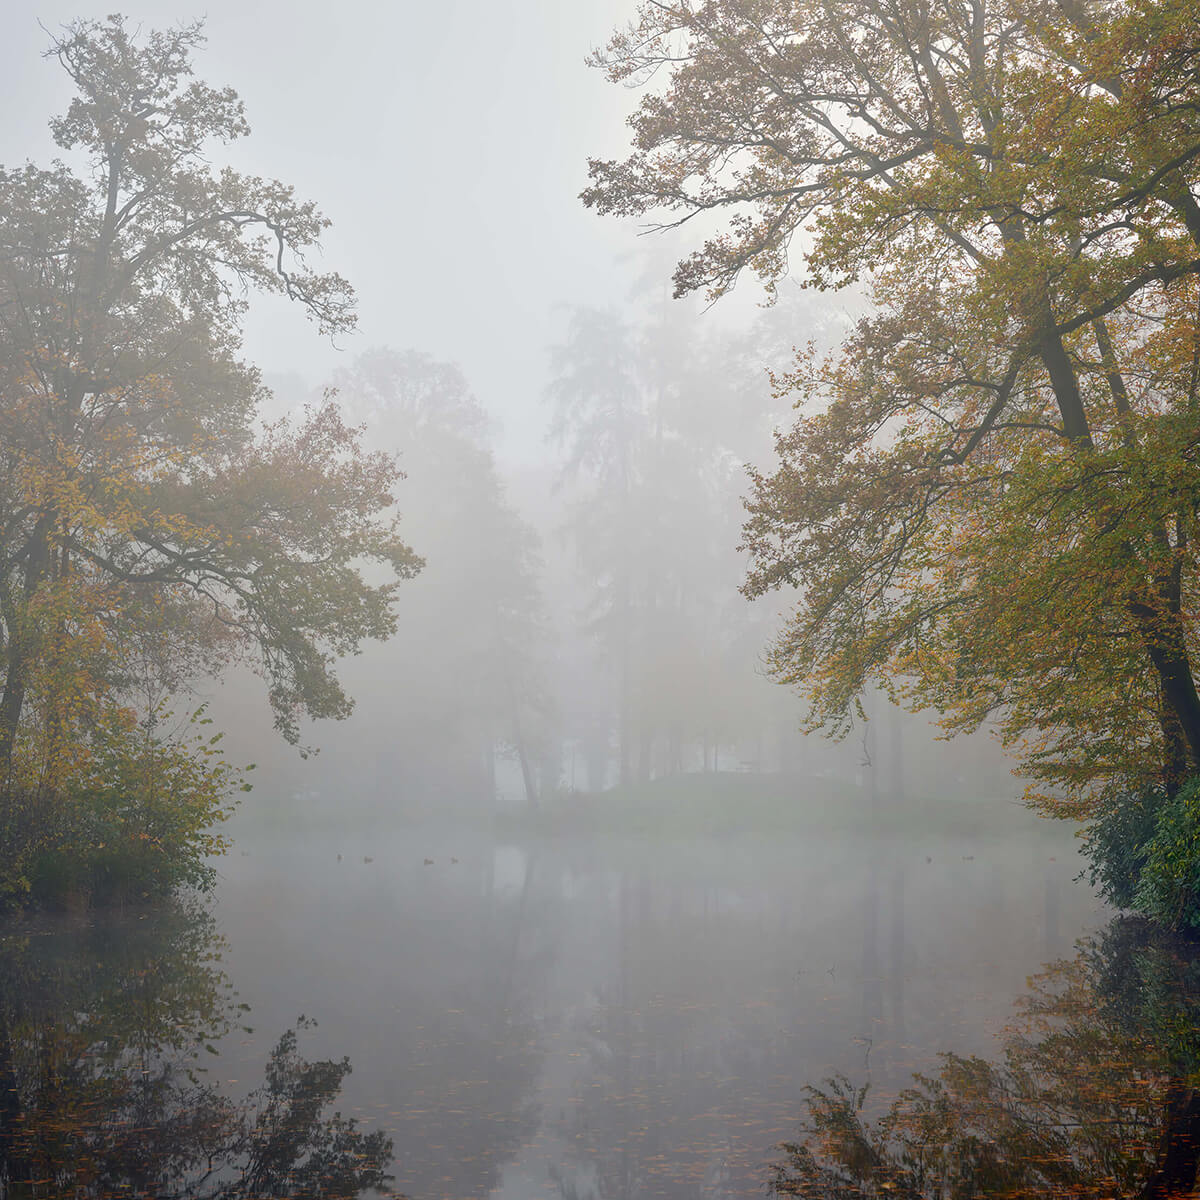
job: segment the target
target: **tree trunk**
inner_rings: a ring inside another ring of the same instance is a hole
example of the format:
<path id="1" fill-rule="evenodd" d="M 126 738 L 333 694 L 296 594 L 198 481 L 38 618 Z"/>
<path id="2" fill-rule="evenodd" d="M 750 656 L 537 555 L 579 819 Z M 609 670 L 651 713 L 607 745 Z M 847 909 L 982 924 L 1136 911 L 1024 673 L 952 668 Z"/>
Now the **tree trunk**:
<path id="1" fill-rule="evenodd" d="M 650 782 L 653 776 L 652 762 L 654 741 L 653 734 L 644 720 L 640 726 L 638 733 L 638 769 L 637 776 L 638 782 L 644 784 Z"/>
<path id="2" fill-rule="evenodd" d="M 1168 795 L 1174 795 L 1186 780 L 1189 772 L 1188 744 L 1177 713 L 1164 696 L 1160 696 L 1159 709 L 1159 721 L 1163 736 L 1163 747 L 1161 777 L 1162 786 Z"/>
<path id="3" fill-rule="evenodd" d="M 520 702 L 511 674 L 506 672 L 505 679 L 510 706 L 513 740 L 521 770 L 526 799 L 531 809 L 538 811 L 540 807 L 537 783 L 527 749 L 522 727 Z"/>
<path id="4" fill-rule="evenodd" d="M 33 635 L 27 620 L 30 602 L 46 575 L 49 565 L 49 532 L 53 525 L 54 515 L 46 513 L 40 517 L 31 534 L 27 547 L 27 568 L 22 590 L 23 600 L 21 613 L 16 613 L 6 604 L 5 618 L 8 629 L 3 694 L 0 698 L 0 787 L 11 784 L 12 757 L 26 694 L 30 664 L 34 656 Z"/>
<path id="5" fill-rule="evenodd" d="M 11 637 L 9 646 L 3 695 L 0 699 L 0 786 L 11 783 L 12 756 L 26 691 L 27 659 L 21 647 L 19 637 Z"/>
<path id="6" fill-rule="evenodd" d="M 1161 700 L 1159 717 L 1164 739 L 1162 777 L 1167 790 L 1174 792 L 1188 775 L 1200 769 L 1200 702 L 1190 662 L 1182 620 L 1181 585 L 1177 569 L 1168 577 L 1153 581 L 1148 595 L 1131 597 L 1128 607 L 1138 626 L 1145 648 L 1158 677 Z M 1048 372 L 1067 436 L 1076 444 L 1090 450 L 1093 445 L 1075 369 L 1058 332 L 1047 299 L 1044 330 L 1037 349 Z M 1128 415 L 1128 398 L 1106 327 L 1099 320 L 1092 325 L 1119 417 L 1124 421 Z M 1166 528 L 1161 526 L 1154 531 L 1161 549 L 1171 549 Z M 1125 435 L 1127 443 L 1132 431 L 1126 422 Z"/>
<path id="7" fill-rule="evenodd" d="M 1060 334 L 1054 325 L 1047 301 L 1046 325 L 1038 343 L 1038 353 L 1049 375 L 1067 438 L 1077 445 L 1091 449 L 1093 444 L 1077 376 Z"/>
<path id="8" fill-rule="evenodd" d="M 1138 624 L 1147 653 L 1158 676 L 1162 707 L 1160 722 L 1164 735 L 1164 774 L 1169 787 L 1175 786 L 1200 765 L 1200 701 L 1190 663 L 1181 616 L 1169 585 L 1167 594 L 1160 588 L 1156 603 L 1150 604 L 1143 599 L 1134 599 L 1130 604 L 1130 610 Z"/>
<path id="9" fill-rule="evenodd" d="M 889 740 L 890 744 L 889 767 L 889 797 L 893 802 L 901 804 L 906 800 L 904 755 L 904 731 L 901 710 L 893 703 L 889 708 Z"/>
<path id="10" fill-rule="evenodd" d="M 516 737 L 516 749 L 522 776 L 526 799 L 531 809 L 535 811 L 540 811 L 540 805 L 537 784 L 527 751 L 523 737 L 518 729 Z"/>

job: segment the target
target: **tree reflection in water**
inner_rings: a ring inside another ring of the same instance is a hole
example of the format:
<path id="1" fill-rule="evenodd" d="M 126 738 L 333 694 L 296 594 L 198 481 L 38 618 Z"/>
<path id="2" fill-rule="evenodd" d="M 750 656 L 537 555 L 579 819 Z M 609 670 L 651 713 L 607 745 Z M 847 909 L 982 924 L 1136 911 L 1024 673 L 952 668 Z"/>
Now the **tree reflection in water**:
<path id="1" fill-rule="evenodd" d="M 777 1195 L 854 1200 L 876 1197 L 949 1200 L 970 1197 L 1154 1198 L 1195 1194 L 1200 1126 L 1200 946 L 1158 934 L 1137 920 L 1119 918 L 1072 959 L 1053 965 L 1032 980 L 1012 1026 L 1005 1033 L 999 1062 L 947 1053 L 936 1076 L 918 1075 L 878 1119 L 868 1117 L 868 1086 L 856 1087 L 843 1076 L 808 1090 L 808 1112 L 801 1139 L 783 1146 L 787 1158 L 775 1166 L 770 1191 Z"/>
<path id="2" fill-rule="evenodd" d="M 73 926 L 29 925 L 0 934 L 0 1200 L 117 1197 L 191 1198 L 229 1200 L 253 1197 L 355 1197 L 368 1188 L 385 1189 L 393 1146 L 385 1133 L 360 1131 L 354 1120 L 327 1113 L 351 1068 L 348 1060 L 308 1062 L 299 1053 L 297 1031 L 309 1024 L 304 1018 L 278 1040 L 268 1059 L 264 1083 L 244 1099 L 229 1098 L 205 1078 L 198 1059 L 246 1013 L 220 968 L 221 942 L 206 911 L 179 907 L 111 922 Z"/>

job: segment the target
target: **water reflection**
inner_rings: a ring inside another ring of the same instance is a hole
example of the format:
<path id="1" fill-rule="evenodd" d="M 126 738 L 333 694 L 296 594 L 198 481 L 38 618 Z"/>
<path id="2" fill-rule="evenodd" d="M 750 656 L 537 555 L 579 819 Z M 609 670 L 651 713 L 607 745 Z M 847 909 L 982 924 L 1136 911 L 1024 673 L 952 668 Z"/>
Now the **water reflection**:
<path id="1" fill-rule="evenodd" d="M 693 840 L 685 843 L 561 838 L 497 844 L 487 833 L 458 829 L 375 829 L 368 835 L 274 830 L 226 862 L 216 911 L 231 941 L 229 967 L 263 1023 L 276 1028 L 300 1007 L 319 1013 L 329 1051 L 349 1053 L 357 1069 L 346 1082 L 344 1107 L 386 1126 L 396 1142 L 395 1187 L 416 1200 L 650 1200 L 656 1196 L 714 1200 L 760 1195 L 775 1146 L 794 1132 L 805 1081 L 870 1065 L 879 1089 L 900 1086 L 952 1036 L 959 1051 L 987 1054 L 1023 980 L 1055 952 L 1056 931 L 1095 927 L 1091 895 L 1071 882 L 1077 870 L 1069 831 L 1055 844 L 1039 826 L 1027 836 L 763 839 Z M 221 1071 L 240 1077 L 246 1071 L 236 1036 L 221 1043 Z"/>
<path id="2" fill-rule="evenodd" d="M 128 1196 L 212 1200 L 283 1196 L 352 1197 L 369 1188 L 385 1188 L 393 1147 L 385 1133 L 364 1131 L 351 1119 L 329 1112 L 351 1067 L 348 1059 L 308 1062 L 299 1051 L 299 1033 L 311 1024 L 303 1019 L 274 1043 L 261 1084 L 247 1094 L 233 1097 L 205 1078 L 204 1061 L 214 1041 L 237 1029 L 247 1015 L 220 966 L 222 945 L 211 918 L 200 908 L 173 907 L 159 912 L 85 923 L 43 922 L 0 930 L 0 1196 L 7 1200 Z"/>
<path id="3" fill-rule="evenodd" d="M 997 1059 L 946 1052 L 936 1073 L 916 1076 L 875 1118 L 870 1082 L 857 1086 L 842 1074 L 809 1091 L 803 1138 L 785 1146 L 786 1159 L 776 1166 L 771 1191 L 778 1195 L 849 1200 L 871 1197 L 952 1200 L 961 1197 L 1161 1197 L 1195 1195 L 1200 1134 L 1200 946 L 1155 931 L 1139 921 L 1121 918 L 1081 945 L 1076 957 L 1051 966 L 1032 979 Z"/>

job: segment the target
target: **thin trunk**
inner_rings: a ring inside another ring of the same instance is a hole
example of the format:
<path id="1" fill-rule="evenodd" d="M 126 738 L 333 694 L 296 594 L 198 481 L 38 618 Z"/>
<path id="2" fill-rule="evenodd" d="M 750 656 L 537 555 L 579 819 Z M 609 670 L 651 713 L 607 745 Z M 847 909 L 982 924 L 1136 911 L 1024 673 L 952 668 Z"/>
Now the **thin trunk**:
<path id="1" fill-rule="evenodd" d="M 527 749 L 520 716 L 520 704 L 511 674 L 506 672 L 505 679 L 509 699 L 513 733 L 513 740 L 522 774 L 523 784 L 528 804 L 534 811 L 538 811 L 540 807 L 537 783 Z"/>
<path id="2" fill-rule="evenodd" d="M 42 514 L 30 536 L 21 610 L 18 614 L 6 610 L 5 616 L 8 629 L 3 693 L 0 697 L 0 786 L 11 783 L 12 757 L 26 695 L 30 667 L 35 655 L 35 648 L 32 644 L 32 633 L 27 624 L 29 604 L 46 574 L 49 566 L 49 532 L 53 522 L 52 514 Z"/>
<path id="3" fill-rule="evenodd" d="M 1177 568 L 1171 577 L 1156 582 L 1157 603 L 1139 605 L 1136 598 L 1130 606 L 1142 629 L 1146 649 L 1160 677 L 1159 722 L 1163 737 L 1162 782 L 1169 794 L 1177 791 L 1199 759 L 1195 739 L 1189 736 L 1187 714 L 1193 708 L 1200 719 L 1200 709 L 1196 708 L 1195 688 L 1181 623 L 1181 585 Z M 1104 372 L 1122 430 L 1122 440 L 1127 450 L 1136 448 L 1137 438 L 1129 392 L 1118 364 L 1114 345 L 1105 320 L 1097 319 L 1092 324 Z M 1154 535 L 1160 549 L 1167 552 L 1171 549 L 1168 530 L 1159 519 L 1155 522 Z M 1165 620 L 1169 628 L 1166 638 L 1158 627 Z M 1185 536 L 1181 524 L 1178 535 Z"/>
<path id="4" fill-rule="evenodd" d="M 540 805 L 536 780 L 523 739 L 518 729 L 516 737 L 516 747 L 519 764 L 521 769 L 524 788 L 528 804 L 535 811 L 540 810 Z"/>
<path id="5" fill-rule="evenodd" d="M 878 813 L 880 796 L 879 777 L 879 754 L 877 733 L 875 720 L 869 713 L 864 736 L 864 754 L 871 813 L 874 817 Z"/>
<path id="6" fill-rule="evenodd" d="M 894 802 L 903 803 L 906 799 L 904 753 L 904 731 L 900 709 L 892 704 L 889 709 L 890 763 L 889 795 Z"/>
<path id="7" fill-rule="evenodd" d="M 0 699 L 0 781 L 11 782 L 12 758 L 16 735 L 25 698 L 28 662 L 21 645 L 20 636 L 10 637 L 7 657 L 5 685 L 3 695 Z"/>
<path id="8" fill-rule="evenodd" d="M 1165 712 L 1160 719 L 1167 742 L 1167 771 L 1177 771 L 1180 754 L 1180 734 L 1186 750 L 1188 773 L 1194 771 L 1200 762 L 1200 700 L 1192 672 L 1180 615 L 1169 602 L 1164 605 L 1161 594 L 1154 605 L 1135 598 L 1130 604 L 1130 610 L 1138 624 L 1146 650 L 1157 673 Z"/>
<path id="9" fill-rule="evenodd" d="M 652 760 L 654 741 L 653 735 L 643 720 L 639 729 L 638 740 L 638 783 L 649 783 L 653 775 Z"/>
<path id="10" fill-rule="evenodd" d="M 632 684 L 631 609 L 628 572 L 621 582 L 621 591 L 619 601 L 619 693 L 618 697 L 619 785 L 623 788 L 629 787 L 633 782 L 632 761 Z"/>
<path id="11" fill-rule="evenodd" d="M 484 751 L 484 759 L 483 764 L 486 783 L 491 805 L 494 810 L 498 800 L 496 761 L 496 753 L 494 744 L 489 744 Z"/>
<path id="12" fill-rule="evenodd" d="M 1133 414 L 1127 387 L 1117 364 L 1114 346 L 1104 319 L 1097 319 L 1091 325 L 1097 342 L 1105 375 L 1113 398 L 1115 408 L 1122 426 L 1122 436 L 1125 446 L 1131 449 L 1136 443 L 1136 435 L 1132 420 Z"/>

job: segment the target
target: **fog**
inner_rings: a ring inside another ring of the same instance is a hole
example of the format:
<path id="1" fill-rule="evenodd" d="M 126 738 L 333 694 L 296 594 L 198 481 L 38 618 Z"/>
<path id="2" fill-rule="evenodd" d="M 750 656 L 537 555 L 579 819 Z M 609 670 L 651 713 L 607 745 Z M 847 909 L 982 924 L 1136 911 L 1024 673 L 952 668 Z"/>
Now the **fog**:
<path id="1" fill-rule="evenodd" d="M 460 4 L 416 6 L 207 5 L 199 77 L 237 87 L 253 133 L 220 152 L 236 167 L 285 178 L 330 216 L 322 255 L 358 292 L 358 331 L 322 340 L 285 299 L 254 298 L 246 322 L 245 353 L 273 390 L 264 417 L 295 415 L 331 387 L 370 445 L 396 454 L 407 476 L 395 495 L 404 536 L 428 565 L 399 598 L 399 633 L 389 646 L 369 645 L 342 669 L 357 710 L 348 724 L 306 728 L 304 745 L 321 753 L 306 762 L 272 735 L 260 684 L 238 672 L 196 689 L 227 734 L 230 760 L 272 767 L 271 795 L 336 788 L 375 804 L 380 778 L 406 790 L 401 806 L 444 811 L 448 796 L 483 807 L 526 788 L 511 770 L 523 751 L 538 790 L 600 790 L 624 774 L 627 782 L 698 769 L 804 770 L 861 781 L 871 756 L 864 731 L 840 750 L 796 737 L 803 707 L 764 676 L 762 658 L 784 608 L 773 602 L 751 606 L 737 594 L 746 564 L 737 552 L 748 464 L 771 465 L 771 431 L 789 420 L 788 402 L 774 399 L 768 371 L 789 369 L 797 345 L 834 346 L 863 305 L 856 295 L 810 294 L 788 283 L 774 309 L 749 284 L 717 305 L 670 299 L 670 273 L 687 240 L 589 214 L 578 201 L 588 156 L 619 151 L 629 99 L 583 62 L 628 13 L 624 5 Z M 90 13 L 39 3 L 11 22 L 0 55 L 14 114 L 0 133 L 0 162 L 46 156 L 45 114 L 65 105 L 70 83 L 43 55 L 49 30 Z M 151 29 L 196 18 L 185 5 L 130 7 L 127 16 Z M 1003 777 L 1000 756 L 982 739 L 956 755 L 967 764 L 980 755 Z M 910 771 L 933 744 L 925 720 L 915 721 Z M 372 363 L 389 378 L 372 382 Z"/>
<path id="2" fill-rule="evenodd" d="M 357 291 L 358 330 L 326 340 L 285 300 L 251 300 L 243 352 L 268 385 L 263 425 L 337 402 L 370 450 L 395 455 L 404 474 L 393 494 L 401 535 L 424 565 L 395 591 L 396 633 L 338 664 L 355 709 L 345 721 L 304 721 L 294 747 L 273 727 L 265 681 L 243 662 L 195 679 L 173 704 L 180 715 L 205 704 L 229 763 L 252 767 L 211 902 L 221 967 L 249 1010 L 244 1025 L 214 1036 L 210 1079 L 241 1097 L 263 1073 L 272 1042 L 303 1013 L 317 1020 L 305 1053 L 352 1060 L 339 1106 L 394 1139 L 394 1185 L 408 1197 L 741 1197 L 762 1193 L 775 1146 L 795 1136 L 808 1086 L 838 1072 L 871 1085 L 873 1113 L 946 1050 L 990 1055 L 1026 978 L 1108 917 L 1079 875 L 1073 828 L 1027 813 L 1007 754 L 987 729 L 944 741 L 930 714 L 904 712 L 873 689 L 841 741 L 806 732 L 804 699 L 771 677 L 766 659 L 792 603 L 788 589 L 753 604 L 739 592 L 748 566 L 740 547 L 750 469 L 773 466 L 773 436 L 794 414 L 772 377 L 793 368 L 798 346 L 835 347 L 864 308 L 859 292 L 815 293 L 787 279 L 770 307 L 750 281 L 718 303 L 670 298 L 671 270 L 697 239 L 597 217 L 579 202 L 588 156 L 620 153 L 631 99 L 583 61 L 632 10 L 627 0 L 452 0 L 439 4 L 209 2 L 201 9 L 173 2 L 129 4 L 130 19 L 155 28 L 203 15 L 208 41 L 196 75 L 242 95 L 253 132 L 226 155 L 236 168 L 289 181 L 331 218 L 321 254 Z M 38 1 L 9 8 L 0 54 L 5 106 L 0 162 L 48 159 L 45 115 L 64 108 L 68 81 L 42 56 L 48 29 L 110 8 Z"/>

